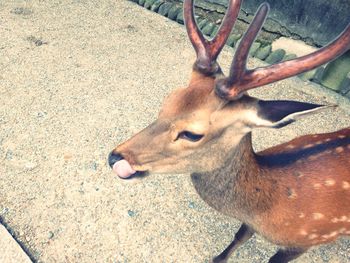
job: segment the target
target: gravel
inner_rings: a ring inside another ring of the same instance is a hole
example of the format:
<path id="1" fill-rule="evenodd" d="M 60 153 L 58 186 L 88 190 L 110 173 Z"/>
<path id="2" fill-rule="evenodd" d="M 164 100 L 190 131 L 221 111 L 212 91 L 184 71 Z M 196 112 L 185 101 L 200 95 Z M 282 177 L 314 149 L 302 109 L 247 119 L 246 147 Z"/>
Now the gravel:
<path id="1" fill-rule="evenodd" d="M 183 26 L 127 1 L 4 1 L 0 2 L 1 27 L 0 58 L 0 216 L 16 237 L 38 262 L 207 262 L 230 242 L 239 225 L 237 221 L 219 214 L 207 206 L 198 196 L 192 186 L 188 175 L 166 175 L 152 174 L 142 180 L 122 181 L 112 174 L 106 163 L 107 155 L 112 148 L 155 119 L 162 100 L 173 88 L 186 85 L 194 58 L 194 53 Z M 306 133 L 333 131 L 350 125 L 350 108 L 349 101 L 331 92 L 299 79 L 291 79 L 271 85 L 252 93 L 264 98 L 294 99 L 319 103 L 336 103 L 340 107 L 312 116 L 279 131 L 261 130 L 254 133 L 255 149 L 262 149 Z M 350 262 L 350 239 L 343 239 L 333 244 L 313 249 L 295 262 Z M 237 250 L 230 262 L 266 262 L 277 248 L 257 235 Z M 219 61 L 227 69 L 233 50 L 226 48 Z M 252 59 L 250 66 L 262 65 L 257 60 Z"/>

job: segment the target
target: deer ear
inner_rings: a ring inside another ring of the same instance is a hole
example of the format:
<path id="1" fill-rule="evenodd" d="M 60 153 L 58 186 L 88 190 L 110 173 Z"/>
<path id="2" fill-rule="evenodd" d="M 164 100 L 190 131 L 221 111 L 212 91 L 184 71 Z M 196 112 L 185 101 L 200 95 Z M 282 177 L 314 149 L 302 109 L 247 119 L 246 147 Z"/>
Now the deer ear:
<path id="1" fill-rule="evenodd" d="M 258 103 L 258 117 L 263 120 L 262 125 L 257 125 L 259 126 L 276 128 L 280 128 L 294 122 L 301 117 L 309 114 L 313 114 L 330 107 L 336 107 L 336 105 L 321 105 L 301 102 L 284 100 L 280 101 L 266 101 L 260 100 Z"/>

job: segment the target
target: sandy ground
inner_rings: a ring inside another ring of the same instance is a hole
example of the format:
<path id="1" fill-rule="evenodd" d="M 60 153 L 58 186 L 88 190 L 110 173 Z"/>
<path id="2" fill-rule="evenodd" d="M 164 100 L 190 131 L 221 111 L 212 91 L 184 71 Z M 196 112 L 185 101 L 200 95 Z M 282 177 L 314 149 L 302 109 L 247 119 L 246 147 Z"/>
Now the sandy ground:
<path id="1" fill-rule="evenodd" d="M 77 1 L 0 1 L 0 8 L 0 184 L 0 217 L 18 240 L 25 246 L 33 259 L 39 262 L 206 262 L 230 242 L 239 222 L 216 213 L 200 200 L 191 184 L 189 175 L 166 175 L 152 174 L 143 180 L 122 181 L 112 174 L 106 163 L 107 156 L 111 149 L 156 118 L 161 101 L 173 87 L 186 85 L 195 54 L 186 36 L 184 27 L 126 1 Z M 350 125 L 350 102 L 311 83 L 305 83 L 298 79 L 291 79 L 262 89 L 253 93 L 265 98 L 295 99 L 323 103 L 337 103 L 340 107 L 308 118 L 279 131 L 261 130 L 254 133 L 255 148 L 261 149 L 306 133 L 333 131 Z M 313 249 L 295 262 L 350 262 L 350 239 L 343 239 L 333 244 Z M 260 237 L 254 237 L 235 253 L 230 262 L 266 262 L 277 248 Z M 220 61 L 226 69 L 232 55 L 232 49 L 225 49 Z M 258 65 L 254 59 L 251 65 Z"/>

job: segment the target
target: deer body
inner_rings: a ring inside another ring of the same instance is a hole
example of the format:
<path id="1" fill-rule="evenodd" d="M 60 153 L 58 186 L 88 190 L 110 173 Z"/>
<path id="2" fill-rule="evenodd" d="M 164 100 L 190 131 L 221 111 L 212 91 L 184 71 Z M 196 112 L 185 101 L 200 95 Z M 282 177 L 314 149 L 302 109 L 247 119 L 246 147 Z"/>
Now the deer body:
<path id="1" fill-rule="evenodd" d="M 225 262 L 235 249 L 247 240 L 256 232 L 272 242 L 285 247 L 270 258 L 269 263 L 278 263 L 289 262 L 299 256 L 312 246 L 333 241 L 340 235 L 350 235 L 350 127 L 333 133 L 303 136 L 258 153 L 253 152 L 251 137 L 252 130 L 261 127 L 280 128 L 290 124 L 301 117 L 331 107 L 302 102 L 290 101 L 266 101 L 251 97 L 245 91 L 311 70 L 343 54 L 350 46 L 350 24 L 337 39 L 325 47 L 309 55 L 262 68 L 246 69 L 249 50 L 264 22 L 270 7 L 265 3 L 261 5 L 236 51 L 230 70 L 230 75 L 226 78 L 216 60 L 230 33 L 238 14 L 241 0 L 230 0 L 227 13 L 217 34 L 212 40 L 205 39 L 196 24 L 193 11 L 193 0 L 184 0 L 184 15 L 187 32 L 197 54 L 188 88 L 177 88 L 166 98 L 156 121 L 134 136 L 114 149 L 107 158 L 111 167 L 120 178 L 127 179 L 148 171 L 163 173 L 191 173 L 194 186 L 201 198 L 218 211 L 242 221 L 242 225 L 231 244 L 218 256 L 213 259 L 214 262 Z"/>
<path id="2" fill-rule="evenodd" d="M 192 180 L 195 187 L 202 199 L 215 209 L 224 214 L 234 217 L 250 226 L 267 239 L 276 244 L 289 247 L 309 247 L 335 240 L 340 235 L 350 235 L 350 171 L 345 167 L 350 167 L 350 127 L 336 133 L 309 135 L 301 137 L 284 144 L 273 147 L 257 154 L 253 152 L 251 141 L 251 134 L 246 135 L 228 158 L 226 165 L 212 172 L 204 173 L 192 173 Z M 327 162 L 335 153 L 338 157 L 336 162 Z M 320 163 L 324 164 L 322 173 L 319 169 Z M 310 199 L 316 200 L 310 203 Z"/>

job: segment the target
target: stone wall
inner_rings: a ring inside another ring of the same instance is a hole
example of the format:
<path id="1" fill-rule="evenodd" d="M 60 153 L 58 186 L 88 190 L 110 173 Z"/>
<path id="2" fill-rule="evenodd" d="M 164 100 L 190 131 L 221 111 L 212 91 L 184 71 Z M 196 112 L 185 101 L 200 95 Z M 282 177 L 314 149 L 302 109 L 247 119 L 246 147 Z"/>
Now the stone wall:
<path id="1" fill-rule="evenodd" d="M 270 4 L 271 10 L 268 18 L 275 21 L 280 27 L 273 26 L 266 29 L 290 37 L 299 38 L 311 44 L 318 46 L 323 46 L 332 40 L 340 34 L 350 22 L 350 0 L 335 0 L 331 1 L 327 0 L 245 0 L 242 4 L 242 10 L 248 17 L 253 16 L 261 3 L 266 2 Z M 228 4 L 228 0 L 196 0 L 196 5 L 209 10 L 216 9 L 217 12 L 223 12 Z M 176 2 L 182 2 L 182 0 L 176 0 Z M 240 18 L 244 17 L 241 14 Z"/>
<path id="2" fill-rule="evenodd" d="M 250 56 L 255 57 L 270 64 L 274 64 L 281 61 L 295 58 L 296 54 L 289 54 L 283 49 L 272 50 L 271 42 L 282 36 L 301 40 L 307 43 L 318 47 L 322 46 L 331 41 L 344 30 L 347 24 L 350 23 L 350 13 L 345 11 L 350 9 L 350 0 L 335 0 L 330 4 L 324 0 L 268 0 L 271 7 L 271 11 L 267 20 L 264 25 L 263 29 L 259 34 L 258 39 L 254 42 L 250 52 Z M 334 61 L 309 72 L 299 75 L 303 80 L 316 82 L 345 96 L 350 98 L 350 50 L 342 56 Z M 196 0 L 195 5 L 196 19 L 199 27 L 204 35 L 211 37 L 215 36 L 227 7 L 228 0 Z M 130 0 L 144 7 L 178 22 L 182 24 L 184 23 L 183 17 L 182 0 Z M 226 44 L 233 47 L 239 42 L 243 34 L 246 30 L 259 6 L 264 0 L 245 0 L 237 22 Z M 324 12 L 323 16 L 320 14 Z"/>

